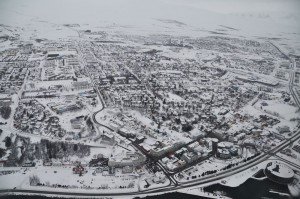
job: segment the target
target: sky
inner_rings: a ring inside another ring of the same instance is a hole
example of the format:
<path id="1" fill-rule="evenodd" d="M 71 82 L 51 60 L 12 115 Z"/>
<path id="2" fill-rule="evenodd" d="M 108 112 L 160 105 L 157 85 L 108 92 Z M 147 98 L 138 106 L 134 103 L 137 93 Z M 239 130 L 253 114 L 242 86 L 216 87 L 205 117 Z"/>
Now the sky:
<path id="1" fill-rule="evenodd" d="M 229 26 L 240 30 L 240 34 L 250 36 L 266 36 L 279 37 L 283 34 L 291 34 L 300 35 L 300 0 L 0 0 L 0 23 L 6 25 L 22 27 L 39 32 L 48 32 L 52 29 L 67 23 L 77 23 L 91 29 L 95 28 L 113 31 L 122 31 L 127 33 L 142 34 L 162 33 L 167 34 L 192 35 L 194 36 L 201 35 L 201 31 L 214 31 L 221 25 Z M 173 23 L 166 22 L 166 20 L 176 20 L 184 25 Z"/>

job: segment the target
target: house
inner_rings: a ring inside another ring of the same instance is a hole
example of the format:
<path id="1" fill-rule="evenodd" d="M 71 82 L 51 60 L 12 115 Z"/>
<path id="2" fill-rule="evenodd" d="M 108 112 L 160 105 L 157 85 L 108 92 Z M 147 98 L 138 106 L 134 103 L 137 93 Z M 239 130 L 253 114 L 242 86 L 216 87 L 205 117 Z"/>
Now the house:
<path id="1" fill-rule="evenodd" d="M 281 134 L 285 133 L 289 133 L 290 132 L 290 128 L 287 126 L 280 126 L 282 127 L 277 127 L 278 132 Z"/>
<path id="2" fill-rule="evenodd" d="M 123 174 L 128 173 L 132 173 L 133 171 L 133 167 L 131 166 L 125 166 L 122 168 L 122 172 Z"/>
<path id="3" fill-rule="evenodd" d="M 114 157 L 109 159 L 108 164 L 109 166 L 113 167 L 117 167 L 134 166 L 139 166 L 143 165 L 146 161 L 146 157 L 143 155 L 139 153 L 127 152 L 125 157 Z"/>
<path id="4" fill-rule="evenodd" d="M 72 169 L 74 175 L 75 174 L 79 174 L 80 176 L 84 173 L 86 173 L 86 172 L 83 166 L 82 165 L 78 165 Z"/>
<path id="5" fill-rule="evenodd" d="M 77 117 L 75 118 L 70 120 L 72 128 L 75 129 L 80 129 L 84 128 L 84 117 Z"/>
<path id="6" fill-rule="evenodd" d="M 43 164 L 43 166 L 52 166 L 52 161 L 47 160 L 49 161 L 44 161 Z"/>
<path id="7" fill-rule="evenodd" d="M 155 173 L 155 177 L 153 178 L 153 182 L 157 184 L 162 183 L 164 183 L 166 181 L 166 177 L 162 171 L 158 172 Z"/>
<path id="8" fill-rule="evenodd" d="M 231 158 L 231 154 L 228 149 L 224 149 L 226 148 L 222 149 L 218 149 L 217 153 L 217 157 L 221 158 L 222 159 L 227 159 Z"/>
<path id="9" fill-rule="evenodd" d="M 92 174 L 95 175 L 103 172 L 103 168 L 101 167 L 97 167 L 99 168 L 96 168 Z"/>
<path id="10" fill-rule="evenodd" d="M 12 98 L 10 97 L 6 98 L 0 98 L 0 106 L 10 106 L 12 102 Z"/>
<path id="11" fill-rule="evenodd" d="M 104 132 L 104 134 L 102 136 L 102 142 L 108 144 L 113 145 L 115 142 L 115 136 L 114 135 L 110 133 Z"/>
<path id="12" fill-rule="evenodd" d="M 92 167 L 107 166 L 108 164 L 108 158 L 100 157 L 93 159 L 89 162 L 89 166 Z"/>
<path id="13" fill-rule="evenodd" d="M 80 82 L 73 82 L 72 85 L 74 88 L 74 89 L 78 90 L 91 88 L 91 86 L 89 82 L 87 81 L 84 81 Z"/>
<path id="14" fill-rule="evenodd" d="M 115 175 L 115 167 L 107 166 L 108 167 L 103 167 L 103 170 L 102 175 L 105 176 L 110 176 Z"/>
<path id="15" fill-rule="evenodd" d="M 0 167 L 4 167 L 4 166 L 6 162 L 6 160 L 0 160 Z"/>
<path id="16" fill-rule="evenodd" d="M 34 167 L 35 165 L 35 163 L 30 161 L 25 161 L 27 162 L 23 163 L 22 167 Z"/>
<path id="17" fill-rule="evenodd" d="M 58 160 L 53 160 L 52 162 L 52 166 L 58 167 L 62 166 L 62 162 Z"/>

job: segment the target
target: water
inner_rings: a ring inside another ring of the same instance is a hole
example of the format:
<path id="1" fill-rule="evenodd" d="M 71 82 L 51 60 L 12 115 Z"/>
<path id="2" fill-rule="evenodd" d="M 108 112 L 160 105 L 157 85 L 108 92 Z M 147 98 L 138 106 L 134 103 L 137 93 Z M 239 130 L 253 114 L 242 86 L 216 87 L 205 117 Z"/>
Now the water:
<path id="1" fill-rule="evenodd" d="M 233 187 L 228 187 L 218 184 L 212 185 L 208 187 L 204 188 L 204 191 L 211 192 L 218 190 L 226 193 L 226 196 L 236 199 L 259 199 L 263 197 L 275 199 L 283 199 L 288 198 L 290 197 L 282 196 L 277 195 L 279 194 L 274 194 L 269 192 L 270 189 L 289 194 L 289 191 L 287 185 L 281 185 L 274 182 L 268 179 L 265 179 L 261 181 L 250 178 L 246 182 L 241 185 L 237 187 L 231 188 Z"/>
<path id="2" fill-rule="evenodd" d="M 192 195 L 181 193 L 175 192 L 173 193 L 168 193 L 160 195 L 154 196 L 148 196 L 143 198 L 139 198 L 139 197 L 133 199 L 208 199 L 205 197 L 203 197 Z"/>
<path id="3" fill-rule="evenodd" d="M 143 198 L 137 197 L 133 199 L 207 199 L 207 198 L 191 195 L 180 193 L 174 192 L 176 193 L 170 193 L 154 196 L 148 196 Z M 0 199 L 68 199 L 66 198 L 57 198 L 42 196 L 31 196 L 23 195 L 15 196 L 17 195 L 12 195 L 10 196 L 0 196 Z M 103 197 L 103 199 L 110 199 L 110 197 Z M 100 196 L 99 198 L 101 198 Z"/>

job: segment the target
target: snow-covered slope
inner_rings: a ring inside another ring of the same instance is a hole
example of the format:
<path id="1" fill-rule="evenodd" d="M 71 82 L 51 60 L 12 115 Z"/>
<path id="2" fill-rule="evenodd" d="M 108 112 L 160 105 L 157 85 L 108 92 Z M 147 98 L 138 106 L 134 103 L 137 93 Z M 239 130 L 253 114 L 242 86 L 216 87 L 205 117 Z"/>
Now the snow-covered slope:
<path id="1" fill-rule="evenodd" d="M 300 1 L 294 0 L 256 0 L 252 1 L 242 0 L 212 0 L 210 1 L 198 0 L 87 0 L 0 0 L 0 24 L 4 24 L 24 28 L 25 36 L 28 34 L 39 37 L 54 38 L 68 36 L 77 36 L 77 32 L 63 26 L 63 24 L 79 24 L 81 28 L 135 34 L 164 34 L 194 36 L 200 36 L 210 34 L 224 34 L 248 36 L 286 38 L 293 41 L 300 40 L 300 15 L 297 8 L 300 8 Z"/>

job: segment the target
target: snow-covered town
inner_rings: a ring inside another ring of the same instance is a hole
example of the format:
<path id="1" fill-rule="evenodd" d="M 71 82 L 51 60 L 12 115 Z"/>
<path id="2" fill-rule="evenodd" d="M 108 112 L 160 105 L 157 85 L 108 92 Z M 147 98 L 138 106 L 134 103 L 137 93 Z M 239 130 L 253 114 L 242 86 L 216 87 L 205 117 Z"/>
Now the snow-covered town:
<path id="1" fill-rule="evenodd" d="M 268 193 L 270 198 L 300 198 L 300 49 L 281 39 L 269 37 L 238 36 L 238 29 L 223 25 L 200 36 L 171 33 L 130 33 L 112 26 L 98 27 L 87 24 L 67 23 L 60 24 L 48 23 L 49 32 L 38 32 L 45 29 L 37 26 L 24 27 L 6 23 L 0 19 L 0 195 L 28 194 L 75 197 L 121 197 L 130 198 L 172 192 L 188 193 L 206 198 L 235 198 L 219 190 L 208 191 L 214 186 L 239 187 L 251 180 L 261 181 L 266 180 L 284 188 L 269 188 Z M 175 20 L 156 19 L 157 23 L 180 29 L 185 23 Z M 36 23 L 46 23 L 41 20 Z M 63 32 L 63 37 L 57 32 Z"/>

